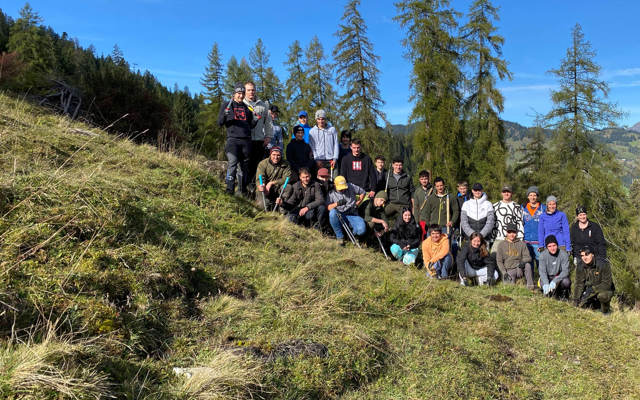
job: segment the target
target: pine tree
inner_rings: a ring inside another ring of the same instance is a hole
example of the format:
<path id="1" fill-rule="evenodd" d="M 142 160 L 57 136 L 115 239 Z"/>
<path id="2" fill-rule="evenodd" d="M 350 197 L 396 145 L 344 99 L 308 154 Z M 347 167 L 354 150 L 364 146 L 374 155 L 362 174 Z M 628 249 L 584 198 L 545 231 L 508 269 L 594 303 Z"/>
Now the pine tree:
<path id="1" fill-rule="evenodd" d="M 200 107 L 200 111 L 198 115 L 198 132 L 193 144 L 206 155 L 218 159 L 222 159 L 222 151 L 225 141 L 225 132 L 218 124 L 218 114 L 224 100 L 223 83 L 225 79 L 223 72 L 222 56 L 219 50 L 218 44 L 214 43 L 208 57 L 208 63 L 204 74 L 200 81 L 204 89 L 204 93 L 201 99 L 199 99 Z"/>
<path id="2" fill-rule="evenodd" d="M 376 128 L 378 119 L 386 123 L 386 115 L 381 109 L 384 104 L 378 87 L 378 77 L 379 71 L 376 65 L 380 58 L 374 53 L 372 44 L 367 37 L 367 27 L 358 9 L 361 0 L 350 0 L 346 6 L 339 29 L 335 34 L 339 40 L 333 51 L 333 56 L 335 60 L 336 82 L 347 90 L 341 99 L 341 104 L 344 118 L 348 121 L 348 127 L 359 129 L 369 129 Z"/>
<path id="3" fill-rule="evenodd" d="M 224 87 L 226 96 L 231 98 L 233 93 L 234 87 L 236 83 L 243 83 L 254 80 L 252 72 L 250 67 L 245 58 L 241 59 L 239 64 L 237 60 L 233 55 L 227 64 L 226 77 Z"/>
<path id="4" fill-rule="evenodd" d="M 112 52 L 110 56 L 114 64 L 121 67 L 126 66 L 126 63 L 123 52 L 117 44 L 115 44 L 113 48 Z"/>
<path id="5" fill-rule="evenodd" d="M 537 120 L 535 126 L 527 144 L 519 150 L 523 156 L 519 159 L 515 168 L 515 172 L 519 174 L 518 182 L 526 182 L 526 185 L 537 185 L 543 192 L 548 193 L 546 185 L 546 178 L 547 172 L 545 166 L 546 164 L 547 148 L 546 144 L 547 140 L 547 136 L 545 133 L 540 120 Z"/>
<path id="6" fill-rule="evenodd" d="M 511 78 L 506 61 L 501 58 L 504 38 L 496 34 L 497 28 L 493 25 L 493 21 L 499 21 L 498 10 L 489 0 L 475 0 L 470 9 L 468 22 L 462 29 L 466 58 L 471 65 L 471 73 L 466 85 L 470 93 L 465 102 L 465 110 L 467 114 L 467 128 L 471 135 L 472 142 L 471 165 L 473 178 L 486 184 L 489 192 L 497 193 L 502 185 L 506 183 L 506 158 L 505 129 L 499 114 L 504 110 L 504 99 L 496 84 L 496 73 L 499 79 Z"/>
<path id="7" fill-rule="evenodd" d="M 402 43 L 407 49 L 406 55 L 413 65 L 410 84 L 413 91 L 412 98 L 415 103 L 410 119 L 417 123 L 413 138 L 413 158 L 417 169 L 430 169 L 436 176 L 441 176 L 450 183 L 467 175 L 464 169 L 464 151 L 467 147 L 460 126 L 462 96 L 460 90 L 463 79 L 459 64 L 459 56 L 457 50 L 457 41 L 453 34 L 457 28 L 456 12 L 449 8 L 449 0 L 406 0 L 395 4 L 399 12 L 395 18 L 406 31 L 406 37 Z"/>
<path id="8" fill-rule="evenodd" d="M 264 95 L 266 86 L 267 72 L 270 55 L 267 51 L 262 40 L 259 37 L 253 49 L 252 48 L 249 54 L 249 60 L 254 77 L 257 94 L 261 99 L 266 100 Z"/>
<path id="9" fill-rule="evenodd" d="M 305 63 L 303 50 L 298 40 L 295 40 L 289 47 L 287 55 L 287 59 L 284 63 L 288 72 L 288 76 L 285 82 L 284 93 L 285 100 L 289 106 L 290 111 L 284 115 L 284 119 L 294 124 L 297 120 L 297 113 L 303 109 L 310 113 L 310 105 L 309 96 L 303 92 L 308 86 L 306 72 L 304 68 Z"/>
<path id="10" fill-rule="evenodd" d="M 329 119 L 336 114 L 337 107 L 336 102 L 336 95 L 331 83 L 332 74 L 330 65 L 325 62 L 324 50 L 322 45 L 317 36 L 314 36 L 306 50 L 306 59 L 304 67 L 307 77 L 302 92 L 308 97 L 309 105 L 309 114 L 312 115 L 317 109 L 324 109 L 329 115 Z"/>
<path id="11" fill-rule="evenodd" d="M 204 87 L 204 92 L 205 100 L 212 104 L 217 102 L 218 106 L 222 101 L 224 95 L 223 92 L 223 86 L 224 78 L 223 71 L 222 56 L 219 50 L 217 43 L 214 43 L 211 50 L 208 55 L 208 64 L 205 70 L 204 76 L 200 80 L 201 85 Z"/>
<path id="12" fill-rule="evenodd" d="M 28 86 L 32 85 L 36 86 L 44 84 L 47 78 L 55 69 L 55 59 L 51 37 L 47 35 L 45 29 L 38 26 L 43 20 L 31 7 L 27 2 L 20 12 L 20 18 L 16 20 L 10 30 L 10 35 L 8 45 L 9 51 L 18 53 L 21 61 L 25 63 L 28 67 L 23 76 L 24 84 Z"/>

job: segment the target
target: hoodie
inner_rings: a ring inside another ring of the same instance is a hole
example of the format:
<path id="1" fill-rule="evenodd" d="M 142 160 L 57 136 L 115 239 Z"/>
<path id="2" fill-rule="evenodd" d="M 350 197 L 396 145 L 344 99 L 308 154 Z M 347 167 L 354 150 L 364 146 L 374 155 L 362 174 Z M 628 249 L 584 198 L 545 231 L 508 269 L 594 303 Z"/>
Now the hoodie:
<path id="1" fill-rule="evenodd" d="M 377 182 L 375 174 L 375 168 L 369 156 L 364 153 L 360 153 L 358 157 L 354 156 L 352 152 L 343 157 L 340 167 L 340 174 L 344 176 L 347 181 L 361 187 L 368 192 L 375 190 Z"/>
<path id="2" fill-rule="evenodd" d="M 568 253 L 560 248 L 558 248 L 558 251 L 555 256 L 549 253 L 548 249 L 545 249 L 540 255 L 538 268 L 540 277 L 540 282 L 542 286 L 548 284 L 552 281 L 556 282 L 556 286 L 564 279 L 569 277 L 569 262 Z"/>
<path id="3" fill-rule="evenodd" d="M 434 242 L 431 235 L 422 243 L 422 249 L 423 259 L 426 264 L 430 263 L 434 263 L 446 257 L 449 253 L 449 240 L 447 234 L 441 234 L 441 238 L 438 242 Z"/>
<path id="4" fill-rule="evenodd" d="M 516 237 L 514 241 L 504 240 L 498 246 L 496 256 L 497 265 L 503 276 L 509 270 L 519 267 L 521 263 L 531 263 L 531 256 L 526 244 Z"/>
<path id="5" fill-rule="evenodd" d="M 304 134 L 303 138 L 304 142 L 309 143 L 309 134 L 311 127 L 307 124 L 302 124 L 299 122 L 295 125 L 302 126 L 304 130 Z M 293 140 L 295 140 L 295 135 L 293 132 L 291 138 Z"/>
<path id="6" fill-rule="evenodd" d="M 251 137 L 252 141 L 262 141 L 266 138 L 272 139 L 273 135 L 273 124 L 271 116 L 268 109 L 268 104 L 259 99 L 253 102 L 245 98 L 243 103 L 254 113 L 255 117 L 260 116 L 251 132 Z"/>
<path id="7" fill-rule="evenodd" d="M 316 161 L 323 160 L 328 161 L 333 160 L 337 161 L 339 156 L 339 148 L 337 132 L 334 127 L 327 127 L 321 130 L 318 126 L 314 126 L 309 133 L 309 144 L 313 152 L 313 156 Z"/>
<path id="8" fill-rule="evenodd" d="M 553 214 L 545 213 L 541 214 L 538 229 L 538 244 L 539 248 L 544 248 L 545 238 L 550 235 L 555 235 L 559 246 L 564 246 L 568 252 L 571 252 L 570 232 L 567 218 L 564 212 L 556 210 Z"/>
<path id="9" fill-rule="evenodd" d="M 494 221 L 494 210 L 492 205 L 487 199 L 486 193 L 483 193 L 480 199 L 473 198 L 463 203 L 461 214 L 461 220 L 460 224 L 464 234 L 468 238 L 474 232 L 479 232 L 484 238 L 488 238 L 493 229 Z"/>
<path id="10" fill-rule="evenodd" d="M 230 114 L 226 115 L 225 113 L 227 105 L 222 104 L 218 118 L 218 125 L 227 127 L 227 139 L 240 139 L 251 140 L 251 129 L 256 125 L 256 121 L 254 115 L 245 104 L 232 101 L 230 107 Z"/>

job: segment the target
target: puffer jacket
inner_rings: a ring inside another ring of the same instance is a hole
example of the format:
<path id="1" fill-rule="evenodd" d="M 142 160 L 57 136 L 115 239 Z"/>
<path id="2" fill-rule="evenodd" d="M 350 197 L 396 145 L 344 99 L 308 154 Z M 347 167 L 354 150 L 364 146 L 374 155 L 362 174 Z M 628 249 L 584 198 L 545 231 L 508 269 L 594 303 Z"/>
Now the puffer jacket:
<path id="1" fill-rule="evenodd" d="M 488 238 L 493 229 L 495 218 L 493 206 L 487 199 L 486 193 L 483 193 L 482 197 L 478 199 L 473 198 L 464 202 L 461 212 L 461 220 L 460 224 L 465 237 L 468 238 L 473 232 L 479 232 L 484 238 Z"/>

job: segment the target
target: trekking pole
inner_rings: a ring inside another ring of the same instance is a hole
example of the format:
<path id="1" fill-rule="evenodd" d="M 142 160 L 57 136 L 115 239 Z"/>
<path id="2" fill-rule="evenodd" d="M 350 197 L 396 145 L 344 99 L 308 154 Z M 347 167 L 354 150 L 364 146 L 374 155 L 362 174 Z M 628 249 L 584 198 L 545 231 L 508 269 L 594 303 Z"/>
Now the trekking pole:
<path id="1" fill-rule="evenodd" d="M 267 206 L 265 197 L 264 188 L 261 193 L 262 193 L 263 204 L 264 206 L 264 211 L 267 212 Z M 260 186 L 263 186 L 263 180 L 262 175 L 259 175 L 259 180 Z"/>
<path id="2" fill-rule="evenodd" d="M 277 209 L 278 208 L 277 199 L 281 199 L 284 191 L 287 185 L 290 178 L 288 177 L 287 177 L 278 197 L 276 200 L 276 203 L 273 210 L 275 212 Z"/>
<path id="3" fill-rule="evenodd" d="M 359 248 L 361 248 L 353 233 L 346 222 L 345 222 L 340 213 L 341 212 L 337 212 L 337 215 L 340 222 L 343 228 L 343 229 L 347 234 L 351 242 Z"/>
<path id="4" fill-rule="evenodd" d="M 330 167 L 330 181 L 334 182 L 333 181 L 333 175 L 334 167 L 332 164 Z"/>
<path id="5" fill-rule="evenodd" d="M 386 251 L 380 237 L 374 232 L 374 236 L 375 235 L 377 239 L 381 249 L 386 259 L 388 260 L 390 259 L 386 252 Z"/>

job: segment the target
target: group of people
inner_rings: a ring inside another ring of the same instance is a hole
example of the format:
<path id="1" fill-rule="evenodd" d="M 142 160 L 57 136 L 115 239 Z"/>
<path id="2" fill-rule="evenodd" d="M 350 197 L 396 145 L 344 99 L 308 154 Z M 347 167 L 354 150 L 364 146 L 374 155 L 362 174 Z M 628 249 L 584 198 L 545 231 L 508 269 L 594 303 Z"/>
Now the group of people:
<path id="1" fill-rule="evenodd" d="M 227 193 L 234 194 L 237 180 L 241 194 L 247 195 L 250 182 L 255 184 L 255 197 L 258 207 L 285 214 L 291 222 L 319 229 L 334 236 L 341 243 L 367 241 L 407 265 L 424 266 L 428 276 L 438 279 L 456 279 L 463 285 L 475 283 L 493 285 L 499 280 L 511 285 L 522 278 L 530 290 L 542 290 L 544 295 L 571 299 L 577 307 L 599 307 L 605 313 L 609 312 L 613 286 L 603 232 L 598 224 L 589 220 L 584 206 L 576 208 L 576 220 L 570 227 L 566 214 L 557 209 L 557 198 L 551 194 L 542 205 L 537 187 L 527 189 L 527 202 L 521 205 L 512 200 L 513 188 L 507 184 L 501 188 L 501 200 L 493 204 L 489 201 L 481 183 L 474 183 L 470 191 L 467 182 L 458 182 L 456 194 L 449 194 L 444 179 L 436 177 L 432 184 L 430 171 L 420 171 L 415 188 L 401 158 L 393 159 L 389 170 L 385 169 L 385 159 L 380 155 L 373 160 L 363 151 L 361 142 L 344 130 L 339 139 L 336 129 L 328 123 L 326 114 L 322 109 L 315 112 L 316 125 L 312 127 L 307 124 L 308 113 L 300 112 L 284 157 L 283 147 L 285 130 L 277 124 L 278 109 L 257 99 L 254 83 L 236 84 L 233 99 L 220 110 L 219 123 L 227 128 L 226 156 L 229 162 L 226 178 Z M 570 257 L 577 269 L 571 295 Z M 537 268 L 539 280 L 533 280 Z"/>

